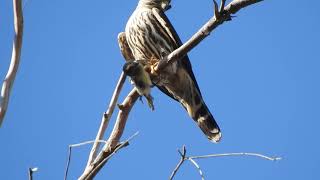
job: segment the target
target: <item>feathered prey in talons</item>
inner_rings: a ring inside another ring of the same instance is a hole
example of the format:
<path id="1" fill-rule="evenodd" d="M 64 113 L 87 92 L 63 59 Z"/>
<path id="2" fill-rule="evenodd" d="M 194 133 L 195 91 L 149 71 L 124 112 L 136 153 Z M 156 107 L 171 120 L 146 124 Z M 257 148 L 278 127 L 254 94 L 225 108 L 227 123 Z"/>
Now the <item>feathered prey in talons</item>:
<path id="1" fill-rule="evenodd" d="M 141 97 L 144 96 L 147 100 L 148 104 L 152 111 L 153 109 L 154 111 L 153 98 L 150 93 L 152 84 L 151 80 L 149 75 L 144 68 L 144 66 L 138 61 L 140 60 L 136 60 L 134 61 L 129 61 L 125 63 L 123 67 L 123 71 L 126 75 L 130 77 L 131 79 L 132 84 L 133 84 L 140 96 L 140 100 L 142 101 Z"/>
<path id="2" fill-rule="evenodd" d="M 134 57 L 134 59 L 141 59 L 146 60 L 157 59 L 158 63 L 164 54 L 166 56 L 182 45 L 181 41 L 175 30 L 164 12 L 170 8 L 170 0 L 139 0 L 138 4 L 128 21 L 125 29 L 126 39 Z M 181 59 L 170 64 L 163 69 L 162 69 L 158 78 L 151 78 L 153 84 L 159 88 L 164 93 L 175 100 L 181 103 L 188 113 L 190 117 L 194 120 L 210 141 L 215 142 L 220 141 L 221 137 L 220 129 L 214 118 L 210 112 L 203 99 L 198 85 L 192 70 L 191 64 L 187 55 Z"/>

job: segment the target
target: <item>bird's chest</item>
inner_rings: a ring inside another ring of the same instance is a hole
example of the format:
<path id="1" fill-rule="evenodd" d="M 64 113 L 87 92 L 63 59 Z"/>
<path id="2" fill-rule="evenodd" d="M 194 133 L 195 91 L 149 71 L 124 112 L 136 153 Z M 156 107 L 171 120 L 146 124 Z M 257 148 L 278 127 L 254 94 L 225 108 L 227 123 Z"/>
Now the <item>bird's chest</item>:
<path id="1" fill-rule="evenodd" d="M 136 61 L 137 60 L 142 60 L 146 62 L 145 65 L 155 65 L 158 61 L 166 56 L 171 53 L 174 49 L 174 47 L 168 39 L 168 35 L 165 34 L 165 30 L 160 26 L 162 26 L 156 18 L 152 15 L 152 11 L 145 10 L 140 12 L 134 12 L 128 21 L 125 29 L 126 37 L 129 46 Z M 170 83 L 172 78 L 177 73 L 178 63 L 172 63 L 165 68 L 157 77 L 152 77 L 152 82 L 155 84 L 159 83 L 164 84 Z"/>
<path id="2" fill-rule="evenodd" d="M 174 50 L 170 43 L 163 36 L 163 30 L 161 30 L 161 25 L 153 15 L 151 10 L 145 10 L 145 11 L 133 13 L 129 19 L 126 26 L 126 38 L 129 46 L 136 60 L 141 60 L 160 59 L 169 54 Z"/>

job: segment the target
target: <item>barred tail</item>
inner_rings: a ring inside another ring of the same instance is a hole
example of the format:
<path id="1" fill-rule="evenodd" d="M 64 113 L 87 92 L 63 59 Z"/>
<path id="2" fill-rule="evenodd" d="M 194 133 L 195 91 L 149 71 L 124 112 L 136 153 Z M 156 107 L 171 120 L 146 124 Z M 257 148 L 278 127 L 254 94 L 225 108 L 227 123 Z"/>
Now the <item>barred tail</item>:
<path id="1" fill-rule="evenodd" d="M 209 140 L 216 143 L 219 142 L 222 136 L 221 135 L 220 129 L 214 118 L 207 107 L 205 103 L 202 101 L 200 106 L 196 107 L 194 107 L 195 112 L 192 117 L 195 122 L 197 122 L 197 124 L 205 135 L 206 135 Z"/>
<path id="2" fill-rule="evenodd" d="M 185 69 L 179 67 L 177 73 L 173 75 L 174 79 L 168 79 L 169 83 L 164 84 L 167 86 L 161 86 L 157 83 L 157 87 L 163 92 L 172 98 L 176 100 L 181 103 L 188 113 L 188 114 L 197 124 L 202 131 L 207 137 L 211 141 L 216 143 L 220 141 L 221 135 L 220 129 L 214 118 L 203 100 L 202 96 L 196 82 Z"/>

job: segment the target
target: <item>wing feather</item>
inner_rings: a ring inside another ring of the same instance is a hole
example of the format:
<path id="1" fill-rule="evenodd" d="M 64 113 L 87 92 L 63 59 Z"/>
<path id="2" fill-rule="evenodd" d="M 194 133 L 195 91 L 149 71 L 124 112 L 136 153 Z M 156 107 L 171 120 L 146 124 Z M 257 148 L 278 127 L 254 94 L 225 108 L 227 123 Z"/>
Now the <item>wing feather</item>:
<path id="1" fill-rule="evenodd" d="M 179 48 L 182 44 L 182 42 L 173 26 L 170 21 L 167 17 L 163 11 L 157 8 L 153 8 L 152 11 L 155 18 L 161 25 L 161 27 L 165 29 L 165 31 L 170 38 L 171 38 L 174 43 L 174 49 L 175 49 Z M 184 68 L 187 72 L 193 81 L 196 87 L 200 94 L 201 96 L 201 92 L 198 85 L 192 70 L 192 68 L 188 55 L 185 55 L 182 60 L 179 60 L 179 62 Z M 166 89 L 165 87 L 158 86 L 159 89 L 166 94 L 172 98 L 175 99 Z"/>

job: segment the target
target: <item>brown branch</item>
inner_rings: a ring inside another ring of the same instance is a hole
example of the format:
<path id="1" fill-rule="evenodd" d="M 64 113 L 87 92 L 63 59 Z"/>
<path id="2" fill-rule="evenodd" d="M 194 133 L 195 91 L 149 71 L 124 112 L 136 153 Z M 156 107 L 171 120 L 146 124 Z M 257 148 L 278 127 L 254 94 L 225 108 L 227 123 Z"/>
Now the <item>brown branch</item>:
<path id="1" fill-rule="evenodd" d="M 101 152 L 98 156 L 95 161 L 88 166 L 83 173 L 79 178 L 79 180 L 85 180 L 92 179 L 100 170 L 107 161 L 109 156 L 115 152 L 120 149 L 117 147 L 123 147 L 122 143 L 119 146 L 119 141 L 123 133 L 126 123 L 129 114 L 133 106 L 137 99 L 138 99 L 139 95 L 135 89 L 133 89 L 125 99 L 121 105 L 122 107 L 119 112 L 117 118 L 117 119 L 112 132 L 108 140 L 106 141 L 108 142 L 103 148 Z"/>
<path id="2" fill-rule="evenodd" d="M 183 57 L 190 51 L 195 47 L 205 38 L 216 28 L 223 23 L 231 19 L 231 15 L 234 14 L 239 11 L 239 10 L 248 6 L 262 1 L 263 0 L 234 0 L 225 7 L 219 7 L 224 10 L 222 11 L 217 12 L 218 10 L 216 1 L 214 0 L 215 8 L 215 15 L 196 33 L 185 43 L 180 47 L 172 52 L 166 57 L 162 60 L 160 62 L 154 69 L 156 70 L 154 71 L 159 71 L 166 67 L 167 65 L 172 63 L 182 58 Z M 224 3 L 220 3 L 223 5 L 224 6 Z"/>
<path id="3" fill-rule="evenodd" d="M 119 97 L 121 90 L 126 79 L 126 75 L 122 72 L 119 79 L 110 102 L 109 105 L 107 112 L 104 113 L 102 118 L 100 127 L 95 140 L 96 142 L 94 143 L 90 153 L 86 167 L 90 166 L 90 165 L 94 160 L 96 157 L 97 152 L 99 148 L 100 144 L 99 140 L 103 139 L 103 137 L 104 135 L 110 119 L 113 113 Z"/>
<path id="4" fill-rule="evenodd" d="M 88 175 L 89 178 L 87 179 L 92 179 L 101 169 L 108 160 L 121 149 L 124 147 L 128 146 L 129 145 L 129 141 L 134 138 L 134 137 L 138 135 L 138 132 L 137 132 L 125 141 L 121 143 L 120 143 L 117 145 L 116 146 L 109 155 L 102 159 L 92 170 Z"/>
<path id="5" fill-rule="evenodd" d="M 11 91 L 19 65 L 21 53 L 22 44 L 23 30 L 23 20 L 22 5 L 22 1 L 20 0 L 13 0 L 14 23 L 15 36 L 14 37 L 13 47 L 11 61 L 7 74 L 3 82 L 0 99 L 0 128 L 4 119 L 8 106 Z"/>
<path id="6" fill-rule="evenodd" d="M 109 107 L 106 113 L 103 115 L 100 127 L 98 132 L 93 146 L 90 153 L 86 167 L 83 174 L 87 173 L 88 175 L 89 170 L 93 171 L 93 168 L 97 153 L 100 145 L 100 141 L 103 137 L 111 117 L 114 111 L 115 105 L 116 105 L 122 88 L 126 78 L 126 75 L 122 72 L 117 85 L 114 91 L 113 95 L 109 104 Z M 125 38 L 125 34 L 124 32 L 120 32 L 118 36 L 118 42 L 120 50 L 122 54 L 126 61 L 132 60 L 133 56 Z M 118 144 L 118 142 L 121 136 L 121 134 L 117 141 Z M 112 151 L 115 151 L 114 147 Z M 96 164 L 95 169 L 97 166 Z M 114 146 L 114 144 L 111 145 Z"/>

